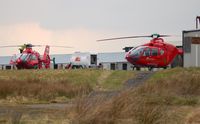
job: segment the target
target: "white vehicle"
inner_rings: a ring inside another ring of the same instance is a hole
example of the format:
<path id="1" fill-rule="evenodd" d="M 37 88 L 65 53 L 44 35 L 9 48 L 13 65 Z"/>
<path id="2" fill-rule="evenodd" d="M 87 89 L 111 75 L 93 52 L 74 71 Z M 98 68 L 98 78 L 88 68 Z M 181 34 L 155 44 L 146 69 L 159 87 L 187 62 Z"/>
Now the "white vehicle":
<path id="1" fill-rule="evenodd" d="M 97 67 L 97 56 L 96 54 L 92 54 L 88 52 L 82 52 L 84 53 L 80 52 L 76 52 L 73 54 L 72 55 L 70 59 L 70 63 L 73 69 L 74 68 L 86 68 Z"/>

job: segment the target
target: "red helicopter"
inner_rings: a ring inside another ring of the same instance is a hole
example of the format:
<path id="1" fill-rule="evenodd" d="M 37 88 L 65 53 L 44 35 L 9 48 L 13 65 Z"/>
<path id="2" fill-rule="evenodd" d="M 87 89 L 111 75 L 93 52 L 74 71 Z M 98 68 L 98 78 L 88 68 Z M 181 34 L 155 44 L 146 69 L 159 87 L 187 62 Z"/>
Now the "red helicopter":
<path id="1" fill-rule="evenodd" d="M 45 50 L 43 55 L 42 58 L 38 52 L 33 50 L 32 47 L 40 47 L 45 45 L 37 45 L 27 44 L 23 44 L 25 45 L 21 45 L 5 46 L 0 46 L 1 48 L 8 47 L 20 47 L 19 50 L 20 50 L 20 54 L 15 55 L 11 58 L 10 63 L 12 65 L 16 66 L 18 70 L 19 69 L 39 69 L 46 68 L 46 69 L 50 68 L 50 62 L 51 60 L 49 55 L 50 47 L 51 46 L 47 45 L 45 46 Z M 70 48 L 72 47 L 59 46 L 55 46 L 53 47 L 59 47 Z"/>
<path id="2" fill-rule="evenodd" d="M 137 70 L 140 70 L 141 67 L 148 67 L 149 70 L 151 70 L 154 68 L 166 68 L 170 65 L 172 66 L 170 67 L 182 66 L 183 61 L 182 56 L 183 58 L 183 52 L 182 47 L 177 47 L 171 44 L 164 42 L 164 39 L 160 37 L 170 37 L 170 35 L 166 35 L 152 34 L 153 35 L 145 36 L 138 36 L 122 37 L 106 39 L 98 40 L 99 41 L 115 40 L 122 39 L 133 38 L 150 37 L 153 39 L 148 43 L 144 44 L 131 49 L 131 50 L 126 53 L 126 60 L 135 66 Z"/>

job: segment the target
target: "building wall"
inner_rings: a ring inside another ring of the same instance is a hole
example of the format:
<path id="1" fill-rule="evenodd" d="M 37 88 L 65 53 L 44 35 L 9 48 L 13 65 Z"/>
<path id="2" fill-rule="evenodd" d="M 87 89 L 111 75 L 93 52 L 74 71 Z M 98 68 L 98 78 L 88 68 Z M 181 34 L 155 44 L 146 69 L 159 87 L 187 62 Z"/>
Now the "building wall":
<path id="1" fill-rule="evenodd" d="M 133 70 L 133 65 L 129 63 L 128 64 L 128 70 Z"/>
<path id="2" fill-rule="evenodd" d="M 117 62 L 113 63 L 107 62 L 103 62 L 101 63 L 103 67 L 103 69 L 107 70 L 111 70 L 111 64 L 115 64 L 115 70 L 123 70 L 123 64 L 127 64 L 127 70 L 133 70 L 132 65 L 130 63 L 126 62 Z"/>
<path id="3" fill-rule="evenodd" d="M 9 65 L 3 64 L 5 65 L 0 65 L 0 70 L 11 70 L 16 69 L 13 65 Z"/>
<path id="4" fill-rule="evenodd" d="M 194 30 L 192 31 L 183 31 L 183 46 L 184 50 L 183 63 L 184 67 L 200 67 L 200 44 L 196 43 L 192 43 L 192 39 L 190 38 L 195 37 L 200 38 L 200 30 Z M 190 39 L 187 39 L 188 38 Z"/>
<path id="5" fill-rule="evenodd" d="M 70 63 L 56 63 L 57 68 L 54 68 L 54 66 L 52 62 L 50 65 L 51 70 L 52 69 L 65 69 L 65 67 Z"/>
<path id="6" fill-rule="evenodd" d="M 184 53 L 184 67 L 199 67 L 200 65 L 200 45 L 196 45 L 192 44 L 191 47 L 191 53 Z"/>
<path id="7" fill-rule="evenodd" d="M 121 63 L 116 63 L 117 67 L 117 70 L 123 70 L 123 64 L 127 64 L 127 70 L 133 70 L 132 65 L 130 63 L 126 62 L 119 62 Z"/>

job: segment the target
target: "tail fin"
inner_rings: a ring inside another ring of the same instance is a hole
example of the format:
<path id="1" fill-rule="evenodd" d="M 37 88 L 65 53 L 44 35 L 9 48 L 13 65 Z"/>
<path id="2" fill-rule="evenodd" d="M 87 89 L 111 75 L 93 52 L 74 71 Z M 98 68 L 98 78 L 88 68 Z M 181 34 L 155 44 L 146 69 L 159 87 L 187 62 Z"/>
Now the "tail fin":
<path id="1" fill-rule="evenodd" d="M 43 57 L 43 62 L 45 66 L 45 68 L 49 68 L 50 66 L 50 55 L 49 57 L 50 46 L 46 45 Z"/>
<path id="2" fill-rule="evenodd" d="M 43 60 L 46 60 L 47 56 L 49 56 L 49 54 L 50 46 L 46 45 L 43 57 Z"/>

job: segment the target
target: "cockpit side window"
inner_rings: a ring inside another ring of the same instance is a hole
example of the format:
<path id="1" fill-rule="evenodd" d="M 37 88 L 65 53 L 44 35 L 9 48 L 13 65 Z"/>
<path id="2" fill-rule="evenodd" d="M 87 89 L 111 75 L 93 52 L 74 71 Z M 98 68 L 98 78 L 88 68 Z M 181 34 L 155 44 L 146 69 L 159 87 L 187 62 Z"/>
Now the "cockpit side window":
<path id="1" fill-rule="evenodd" d="M 150 53 L 151 49 L 150 48 L 146 48 L 143 53 L 143 56 L 150 56 Z"/>
<path id="2" fill-rule="evenodd" d="M 158 54 L 158 49 L 156 48 L 152 48 L 152 56 L 157 56 Z"/>
<path id="3" fill-rule="evenodd" d="M 160 55 L 163 55 L 164 54 L 164 50 L 162 49 L 160 49 Z"/>
<path id="4" fill-rule="evenodd" d="M 31 55 L 24 53 L 22 55 L 21 53 L 20 59 L 25 61 L 30 58 L 28 57 Z"/>
<path id="5" fill-rule="evenodd" d="M 34 55 L 31 55 L 30 59 L 33 60 L 37 60 L 37 59 L 36 55 L 32 54 Z"/>
<path id="6" fill-rule="evenodd" d="M 143 51 L 146 47 L 142 46 L 135 48 L 131 51 L 131 55 L 136 56 L 137 57 L 141 55 Z"/>

